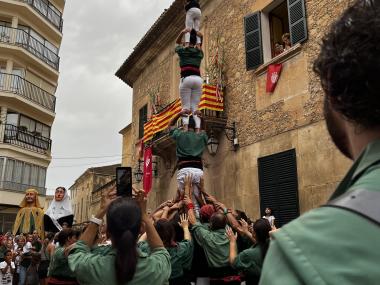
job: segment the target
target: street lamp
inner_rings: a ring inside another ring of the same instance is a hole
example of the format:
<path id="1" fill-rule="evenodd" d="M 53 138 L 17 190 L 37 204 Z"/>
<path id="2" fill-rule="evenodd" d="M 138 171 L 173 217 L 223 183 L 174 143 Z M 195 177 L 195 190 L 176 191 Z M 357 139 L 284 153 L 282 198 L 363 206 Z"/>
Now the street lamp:
<path id="1" fill-rule="evenodd" d="M 219 144 L 219 142 L 214 136 L 214 134 L 213 129 L 219 129 L 224 130 L 224 133 L 227 139 L 232 143 L 233 148 L 234 152 L 238 150 L 239 146 L 237 135 L 236 124 L 234 121 L 231 126 L 220 127 L 216 127 L 212 128 L 211 130 L 210 137 L 207 143 L 208 150 L 211 155 L 215 155 L 217 152 Z M 229 135 L 227 131 L 231 131 L 233 135 Z"/>
<path id="2" fill-rule="evenodd" d="M 211 130 L 210 137 L 208 140 L 207 145 L 209 153 L 214 156 L 215 155 L 216 155 L 219 144 L 219 142 L 214 136 L 213 130 Z"/>

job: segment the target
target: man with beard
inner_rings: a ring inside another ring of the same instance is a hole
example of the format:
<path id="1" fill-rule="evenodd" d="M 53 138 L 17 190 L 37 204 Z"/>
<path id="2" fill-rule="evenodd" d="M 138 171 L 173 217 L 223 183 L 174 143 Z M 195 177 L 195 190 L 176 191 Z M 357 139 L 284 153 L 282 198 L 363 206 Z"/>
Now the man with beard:
<path id="1" fill-rule="evenodd" d="M 343 154 L 355 162 L 336 190 L 327 204 L 309 212 L 274 233 L 264 264 L 260 284 L 379 284 L 380 272 L 378 262 L 380 258 L 380 210 L 380 81 L 378 77 L 380 73 L 380 0 L 357 0 L 332 26 L 330 31 L 324 38 L 320 54 L 315 63 L 314 70 L 319 75 L 325 93 L 324 110 L 327 128 L 334 143 Z"/>
<path id="2" fill-rule="evenodd" d="M 43 218 L 44 214 L 43 209 L 38 199 L 38 191 L 34 189 L 28 189 L 25 193 L 25 197 L 20 205 L 21 209 L 19 210 L 14 224 L 13 231 L 13 235 L 24 233 L 31 233 L 35 230 L 40 238 L 44 238 L 44 233 Z"/>

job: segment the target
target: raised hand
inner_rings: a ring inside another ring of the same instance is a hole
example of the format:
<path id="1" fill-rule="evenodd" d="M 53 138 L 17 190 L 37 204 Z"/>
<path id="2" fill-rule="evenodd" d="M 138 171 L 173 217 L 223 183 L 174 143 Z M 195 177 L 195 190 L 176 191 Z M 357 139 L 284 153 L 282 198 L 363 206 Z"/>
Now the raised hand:
<path id="1" fill-rule="evenodd" d="M 116 187 L 115 185 L 114 187 L 107 192 L 102 194 L 102 200 L 101 198 L 100 208 L 98 213 L 96 216 L 99 218 L 103 218 L 103 217 L 106 213 L 110 205 L 114 200 L 118 198 L 117 196 Z"/>
<path id="2" fill-rule="evenodd" d="M 178 222 L 179 226 L 184 229 L 189 227 L 189 222 L 188 215 L 184 214 L 181 214 L 180 217 L 180 222 Z"/>
<path id="3" fill-rule="evenodd" d="M 225 233 L 230 242 L 231 243 L 232 243 L 236 242 L 237 238 L 237 233 L 234 233 L 231 227 L 227 226 L 226 229 L 226 233 Z"/>

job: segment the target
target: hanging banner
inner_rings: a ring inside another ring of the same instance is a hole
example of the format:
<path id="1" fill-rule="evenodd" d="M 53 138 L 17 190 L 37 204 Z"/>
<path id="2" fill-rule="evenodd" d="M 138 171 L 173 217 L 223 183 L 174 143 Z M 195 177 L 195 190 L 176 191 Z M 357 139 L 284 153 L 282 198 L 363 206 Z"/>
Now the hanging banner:
<path id="1" fill-rule="evenodd" d="M 149 147 L 145 149 L 144 154 L 144 165 L 143 174 L 144 172 L 143 179 L 143 188 L 147 195 L 151 190 L 152 188 L 153 176 L 152 149 L 153 148 Z"/>
<path id="2" fill-rule="evenodd" d="M 273 93 L 279 80 L 281 74 L 282 68 L 282 64 L 271 64 L 273 65 L 269 65 L 267 75 L 267 77 L 266 92 L 271 93 Z"/>

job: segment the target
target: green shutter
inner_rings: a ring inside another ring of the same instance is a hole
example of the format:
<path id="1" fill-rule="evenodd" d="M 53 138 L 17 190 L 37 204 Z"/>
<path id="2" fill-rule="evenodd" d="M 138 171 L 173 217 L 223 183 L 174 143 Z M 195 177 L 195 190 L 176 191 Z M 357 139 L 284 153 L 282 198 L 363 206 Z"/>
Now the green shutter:
<path id="1" fill-rule="evenodd" d="M 305 0 L 287 0 L 288 2 L 289 30 L 290 28 L 291 41 L 292 45 L 302 42 L 306 41 L 308 37 L 307 25 L 306 12 L 305 4 Z"/>
<path id="2" fill-rule="evenodd" d="M 263 64 L 262 38 L 261 37 L 261 23 L 260 12 L 256 12 L 256 13 L 249 15 L 244 18 L 245 35 L 246 57 L 246 66 L 247 70 L 251 70 L 256 68 Z"/>
<path id="3" fill-rule="evenodd" d="M 258 159 L 259 183 L 260 200 L 261 216 L 265 215 L 264 211 L 266 207 L 271 207 L 276 220 L 276 226 L 282 226 L 299 216 L 298 183 L 297 173 L 296 154 L 295 149 L 264 157 Z"/>

